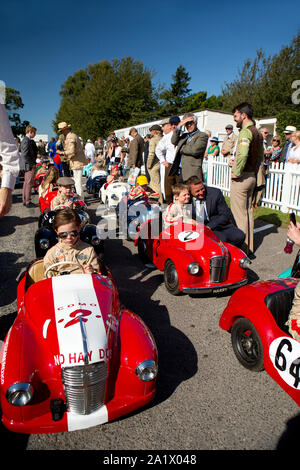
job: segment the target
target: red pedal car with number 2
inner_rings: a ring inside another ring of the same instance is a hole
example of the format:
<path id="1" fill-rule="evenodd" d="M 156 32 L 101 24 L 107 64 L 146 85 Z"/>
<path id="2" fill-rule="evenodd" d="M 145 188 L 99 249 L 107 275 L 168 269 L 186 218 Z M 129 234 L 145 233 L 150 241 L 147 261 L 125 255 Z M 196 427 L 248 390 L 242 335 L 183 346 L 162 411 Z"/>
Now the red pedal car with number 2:
<path id="1" fill-rule="evenodd" d="M 157 369 L 157 349 L 151 333 L 140 318 L 120 305 L 117 291 L 111 274 L 104 269 L 95 274 L 72 274 L 72 270 L 80 265 L 69 263 L 64 274 L 44 279 L 43 260 L 36 260 L 28 268 L 19 281 L 17 302 L 18 312 L 17 317 L 6 337 L 0 352 L 0 400 L 3 424 L 11 431 L 30 434 L 53 433 L 83 429 L 113 420 L 147 404 L 154 398 Z M 57 265 L 51 265 L 47 271 L 57 271 Z"/>

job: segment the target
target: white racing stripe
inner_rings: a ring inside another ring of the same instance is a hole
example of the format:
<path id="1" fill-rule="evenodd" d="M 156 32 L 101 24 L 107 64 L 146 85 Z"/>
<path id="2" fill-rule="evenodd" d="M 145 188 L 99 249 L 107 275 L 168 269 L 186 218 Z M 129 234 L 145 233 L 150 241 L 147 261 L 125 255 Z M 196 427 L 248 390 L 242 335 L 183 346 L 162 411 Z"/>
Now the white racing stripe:
<path id="1" fill-rule="evenodd" d="M 93 413 L 88 415 L 80 415 L 73 413 L 68 412 L 68 431 L 73 431 L 77 430 L 84 429 L 106 423 L 108 420 L 108 414 L 107 409 L 104 404 L 100 409 Z"/>
<path id="2" fill-rule="evenodd" d="M 75 274 L 71 275 L 53 277 L 52 280 L 55 314 L 58 340 L 59 346 L 59 357 L 55 358 L 63 367 L 70 366 L 84 365 L 84 357 L 85 349 L 88 353 L 88 362 L 92 363 L 105 360 L 107 356 L 107 343 L 105 327 L 100 308 L 94 288 L 92 276 L 87 274 Z M 79 319 L 80 314 L 82 319 L 83 329 L 86 337 L 86 350 L 85 348 L 85 339 L 81 327 Z"/>
<path id="3" fill-rule="evenodd" d="M 88 354 L 88 362 L 92 363 L 106 360 L 107 354 L 107 343 L 105 327 L 93 283 L 92 276 L 85 274 L 76 274 L 72 275 L 60 276 L 52 278 L 53 292 L 57 332 L 59 347 L 59 358 L 55 358 L 60 363 L 62 367 L 81 366 L 85 364 L 84 359 L 86 349 Z M 93 413 L 86 415 L 82 415 L 71 412 L 67 412 L 68 431 L 72 431 L 83 429 L 102 424 L 108 421 L 108 414 L 106 406 L 104 404 L 100 409 Z M 81 314 L 82 324 L 77 320 Z"/>

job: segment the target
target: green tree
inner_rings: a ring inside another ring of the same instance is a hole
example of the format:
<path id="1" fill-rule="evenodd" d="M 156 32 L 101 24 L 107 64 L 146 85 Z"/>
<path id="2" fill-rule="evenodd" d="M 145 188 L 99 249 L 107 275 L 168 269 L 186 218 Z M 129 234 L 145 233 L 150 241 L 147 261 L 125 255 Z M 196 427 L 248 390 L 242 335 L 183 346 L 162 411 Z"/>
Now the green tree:
<path id="1" fill-rule="evenodd" d="M 178 114 L 185 112 L 188 99 L 190 92 L 189 84 L 191 79 L 191 77 L 183 65 L 177 67 L 175 74 L 172 77 L 173 81 L 170 86 L 170 88 L 163 91 L 160 95 L 160 111 L 159 111 L 162 116 L 167 116 L 171 115 Z"/>
<path id="2" fill-rule="evenodd" d="M 5 107 L 7 111 L 12 131 L 15 136 L 20 135 L 24 135 L 26 126 L 29 124 L 29 121 L 21 121 L 20 115 L 18 111 L 24 107 L 21 96 L 19 91 L 11 88 L 6 88 L 6 94 Z"/>
<path id="3" fill-rule="evenodd" d="M 278 112 L 295 109 L 295 105 L 292 101 L 293 90 L 292 85 L 295 80 L 299 79 L 300 59 L 300 32 L 296 37 L 294 37 L 289 45 L 282 47 L 278 54 L 267 57 L 262 49 L 257 50 L 256 56 L 253 61 L 248 58 L 243 65 L 242 70 L 238 72 L 238 76 L 231 82 L 224 85 L 222 89 L 222 96 L 221 98 L 223 110 L 231 112 L 233 107 L 239 103 L 244 101 L 248 101 L 253 105 L 256 117 L 276 115 Z"/>
<path id="4" fill-rule="evenodd" d="M 156 117 L 158 108 L 157 93 L 152 84 L 153 72 L 144 67 L 141 61 L 136 61 L 130 57 L 119 59 L 115 59 L 110 62 L 104 61 L 88 66 L 85 70 L 80 70 L 66 80 L 60 90 L 61 102 L 59 110 L 53 123 L 53 127 L 56 131 L 58 122 L 65 121 L 72 125 L 72 129 L 84 139 L 90 138 L 94 139 L 100 135 L 105 138 L 112 130 L 151 120 Z"/>
<path id="5" fill-rule="evenodd" d="M 214 95 L 211 95 L 211 96 L 207 98 L 207 93 L 208 92 L 202 91 L 189 95 L 185 108 L 185 112 L 190 111 L 200 111 L 206 109 L 213 109 L 217 110 L 221 108 L 222 106 L 222 102 L 221 98 Z"/>

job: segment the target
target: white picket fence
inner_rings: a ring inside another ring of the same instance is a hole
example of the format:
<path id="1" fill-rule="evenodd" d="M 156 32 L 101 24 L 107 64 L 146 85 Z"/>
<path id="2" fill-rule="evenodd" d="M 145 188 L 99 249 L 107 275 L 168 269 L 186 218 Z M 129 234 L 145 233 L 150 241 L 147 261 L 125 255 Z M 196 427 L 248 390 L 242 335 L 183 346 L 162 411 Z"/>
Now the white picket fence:
<path id="1" fill-rule="evenodd" d="M 266 187 L 263 194 L 262 201 L 262 206 L 268 207 L 273 209 L 280 210 L 285 213 L 293 211 L 300 216 L 300 165 L 295 164 L 292 170 L 286 171 L 284 163 L 272 163 L 269 167 L 269 172 L 266 183 Z M 222 156 L 218 157 L 210 157 L 203 162 L 203 172 L 207 185 L 220 188 L 225 196 L 230 196 L 231 169 L 228 165 L 228 159 Z"/>

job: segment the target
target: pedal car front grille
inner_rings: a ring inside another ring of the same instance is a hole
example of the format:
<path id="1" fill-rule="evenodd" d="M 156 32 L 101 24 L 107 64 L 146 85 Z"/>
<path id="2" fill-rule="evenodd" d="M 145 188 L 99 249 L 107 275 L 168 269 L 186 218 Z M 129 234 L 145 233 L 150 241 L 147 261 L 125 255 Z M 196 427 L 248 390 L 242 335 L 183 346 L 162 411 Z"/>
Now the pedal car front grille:
<path id="1" fill-rule="evenodd" d="M 62 379 L 64 384 L 68 410 L 77 414 L 84 415 L 91 414 L 101 407 L 104 403 L 105 390 L 107 374 L 107 366 L 105 362 L 101 362 L 92 364 L 80 366 L 68 367 L 62 369 Z"/>
<path id="2" fill-rule="evenodd" d="M 225 281 L 226 278 L 227 258 L 226 256 L 215 256 L 210 259 L 210 282 L 218 283 L 221 282 Z"/>

